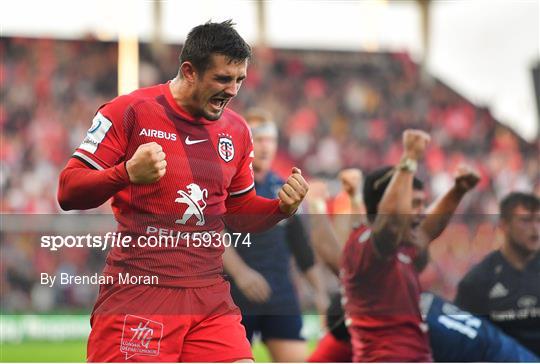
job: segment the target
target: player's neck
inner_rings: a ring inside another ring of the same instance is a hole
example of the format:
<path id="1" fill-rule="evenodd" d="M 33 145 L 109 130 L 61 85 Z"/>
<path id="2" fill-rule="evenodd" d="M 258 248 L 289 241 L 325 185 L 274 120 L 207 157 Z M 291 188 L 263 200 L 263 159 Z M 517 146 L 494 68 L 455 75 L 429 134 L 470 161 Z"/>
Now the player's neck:
<path id="1" fill-rule="evenodd" d="M 197 117 L 190 103 L 191 96 L 190 92 L 186 86 L 182 79 L 177 76 L 169 83 L 169 88 L 175 102 L 181 109 L 193 117 Z"/>
<path id="2" fill-rule="evenodd" d="M 516 270 L 523 271 L 531 260 L 534 259 L 535 253 L 532 253 L 519 248 L 514 244 L 508 241 L 505 241 L 501 248 L 501 253 L 508 263 L 516 269 Z"/>

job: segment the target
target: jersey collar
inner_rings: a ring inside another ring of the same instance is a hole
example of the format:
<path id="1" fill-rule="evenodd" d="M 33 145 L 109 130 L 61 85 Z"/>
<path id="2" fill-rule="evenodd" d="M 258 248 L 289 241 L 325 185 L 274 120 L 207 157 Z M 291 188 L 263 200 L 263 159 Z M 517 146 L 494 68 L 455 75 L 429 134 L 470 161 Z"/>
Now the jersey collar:
<path id="1" fill-rule="evenodd" d="M 521 274 L 526 272 L 530 270 L 534 272 L 538 271 L 540 267 L 540 253 L 536 253 L 535 257 L 526 265 L 522 271 L 519 270 L 514 267 L 505 257 L 500 249 L 498 250 L 497 251 L 498 259 L 509 269 L 516 272 Z"/>

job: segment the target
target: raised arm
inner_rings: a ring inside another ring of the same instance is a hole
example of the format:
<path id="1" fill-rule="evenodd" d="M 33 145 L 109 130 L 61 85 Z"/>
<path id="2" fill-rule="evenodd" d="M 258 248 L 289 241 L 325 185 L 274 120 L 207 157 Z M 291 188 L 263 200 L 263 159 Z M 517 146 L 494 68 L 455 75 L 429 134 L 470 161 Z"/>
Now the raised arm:
<path id="1" fill-rule="evenodd" d="M 416 169 L 417 161 L 423 156 L 430 138 L 428 134 L 419 130 L 406 130 L 403 134 L 403 141 L 404 153 L 401 161 L 399 165 L 391 171 L 391 180 L 383 195 L 378 207 L 377 215 L 372 226 L 373 239 L 377 252 L 383 257 L 389 256 L 395 252 L 399 244 L 409 227 L 412 213 L 412 202 L 413 180 Z"/>
<path id="2" fill-rule="evenodd" d="M 468 166 L 460 166 L 456 173 L 454 186 L 450 189 L 430 206 L 427 211 L 425 219 L 421 223 L 420 228 L 424 235 L 425 239 L 420 239 L 420 243 L 424 245 L 423 247 L 440 236 L 448 224 L 464 195 L 476 186 L 479 180 L 479 174 Z"/>
<path id="3" fill-rule="evenodd" d="M 342 247 L 348 239 L 354 227 L 356 227 L 363 223 L 366 223 L 366 211 L 361 194 L 363 179 L 362 173 L 360 169 L 352 168 L 341 170 L 338 177 L 341 182 L 342 191 L 346 193 L 350 202 L 350 207 L 345 214 L 336 214 L 333 220 L 336 234 Z"/>
<path id="4" fill-rule="evenodd" d="M 339 275 L 341 252 L 343 247 L 340 243 L 330 220 L 327 214 L 326 201 L 328 198 L 328 190 L 324 181 L 311 181 L 308 196 L 306 197 L 309 215 L 310 234 L 313 247 L 316 253 L 333 272 L 334 274 Z"/>

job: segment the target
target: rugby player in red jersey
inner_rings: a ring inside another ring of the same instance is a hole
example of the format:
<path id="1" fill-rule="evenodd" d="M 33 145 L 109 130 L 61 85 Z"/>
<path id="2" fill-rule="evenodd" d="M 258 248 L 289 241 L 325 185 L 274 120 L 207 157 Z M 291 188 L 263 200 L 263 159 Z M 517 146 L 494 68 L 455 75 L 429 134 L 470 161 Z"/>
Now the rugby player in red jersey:
<path id="1" fill-rule="evenodd" d="M 251 49 L 234 29 L 230 20 L 222 23 L 207 23 L 191 29 L 182 50 L 178 75 L 168 83 L 137 90 L 127 95 L 120 96 L 100 107 L 86 136 L 60 175 L 58 198 L 61 207 L 66 210 L 95 208 L 112 197 L 112 206 L 119 230 L 134 236 L 181 236 L 181 245 L 115 247 L 109 252 L 103 274 L 115 277 L 124 274 L 158 277 L 157 285 L 123 284 L 102 285 L 91 318 L 92 329 L 88 342 L 87 361 L 137 361 L 252 361 L 252 354 L 241 321 L 241 314 L 230 297 L 229 286 L 222 277 L 224 242 L 220 237 L 225 224 L 244 232 L 265 230 L 294 213 L 307 192 L 308 186 L 296 167 L 273 201 L 255 195 L 252 168 L 253 150 L 249 128 L 241 117 L 225 106 L 237 93 L 246 75 Z"/>
<path id="2" fill-rule="evenodd" d="M 445 228 L 463 196 L 477 184 L 479 177 L 470 167 L 462 166 L 457 170 L 454 186 L 430 206 L 424 217 L 425 196 L 422 183 L 416 177 L 411 181 L 394 185 L 393 199 L 386 204 L 401 203 L 411 207 L 407 219 L 413 221 L 402 228 L 409 237 L 401 239 L 394 256 L 381 257 L 373 243 L 372 223 L 377 221 L 378 208 L 396 170 L 408 167 L 401 165 L 396 168 L 387 167 L 376 170 L 366 176 L 363 189 L 364 208 L 360 207 L 359 181 L 360 171 L 344 170 L 340 175 L 344 189 L 350 197 L 352 214 L 347 225 L 333 228 L 325 215 L 325 203 L 328 193 L 325 184 L 314 182 L 310 188 L 308 205 L 313 221 L 313 244 L 318 254 L 336 274 L 340 271 L 340 260 L 345 262 L 341 275 L 347 278 L 348 294 L 353 296 L 353 302 L 344 298 L 343 302 L 353 312 L 364 311 L 361 315 L 353 317 L 356 321 L 348 320 L 349 324 L 356 323 L 355 327 L 345 328 L 339 297 L 333 297 L 328 316 L 328 332 L 318 344 L 308 361 L 313 362 L 349 362 L 353 360 L 353 349 L 349 332 L 355 331 L 355 359 L 363 361 L 391 361 L 428 360 L 423 332 L 416 329 L 421 323 L 418 298 L 416 292 L 418 284 L 416 276 L 427 262 L 427 244 L 440 235 Z M 416 138 L 423 138 L 426 143 L 427 134 L 412 130 L 405 133 L 404 138 L 409 144 Z M 408 246 L 417 259 L 408 259 L 401 249 Z M 367 227 L 361 212 L 365 207 L 370 217 Z M 400 200 L 395 197 L 397 189 L 411 200 Z M 346 244 L 341 242 L 341 236 L 347 236 L 353 231 Z M 342 252 L 343 244 L 347 248 Z M 366 307 L 366 300 L 371 304 Z M 414 161 L 410 167 L 414 169 Z"/>
<path id="3" fill-rule="evenodd" d="M 403 135 L 404 156 L 398 166 L 381 170 L 365 178 L 364 196 L 369 224 L 360 226 L 353 231 L 343 250 L 340 274 L 344 289 L 346 320 L 351 338 L 354 361 L 368 362 L 426 362 L 432 360 L 426 326 L 422 320 L 419 306 L 420 290 L 418 275 L 427 262 L 427 245 L 441 234 L 465 193 L 476 185 L 479 176 L 467 169 L 458 171 L 455 186 L 433 205 L 426 218 L 422 219 L 425 198 L 421 182 L 415 178 L 417 163 L 423 156 L 430 139 L 429 135 L 420 130 L 406 130 Z"/>

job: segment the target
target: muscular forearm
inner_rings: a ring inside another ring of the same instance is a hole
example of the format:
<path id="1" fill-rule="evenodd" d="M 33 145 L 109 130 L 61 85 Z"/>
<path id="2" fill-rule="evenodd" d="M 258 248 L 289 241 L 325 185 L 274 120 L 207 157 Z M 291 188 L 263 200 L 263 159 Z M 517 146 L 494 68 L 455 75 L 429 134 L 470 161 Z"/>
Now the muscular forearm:
<path id="1" fill-rule="evenodd" d="M 426 216 L 421 225 L 421 229 L 424 233 L 429 243 L 430 242 L 437 238 L 444 231 L 465 193 L 466 192 L 454 187 L 432 204 L 428 210 Z"/>
<path id="2" fill-rule="evenodd" d="M 324 286 L 322 283 L 317 265 L 315 265 L 310 268 L 304 272 L 304 275 L 306 279 L 309 283 L 310 285 L 316 293 L 320 293 L 324 292 Z"/>
<path id="3" fill-rule="evenodd" d="M 337 276 L 339 274 L 341 253 L 343 245 L 339 243 L 334 230 L 328 217 L 326 214 L 310 214 L 311 226 L 311 238 L 313 246 L 317 254 Z"/>
<path id="4" fill-rule="evenodd" d="M 352 220 L 351 213 L 347 212 L 346 214 L 342 213 L 336 214 L 333 217 L 332 223 L 334 234 L 338 242 L 340 247 L 344 246 L 344 245 L 348 238 L 350 233 L 352 224 Z"/>
<path id="5" fill-rule="evenodd" d="M 349 235 L 355 227 L 366 223 L 366 209 L 362 198 L 359 194 L 351 199 L 351 216 L 349 228 Z"/>
<path id="6" fill-rule="evenodd" d="M 341 214 L 335 215 L 334 220 L 335 231 L 341 245 L 345 244 L 354 228 L 366 223 L 366 209 L 361 196 L 357 195 L 358 196 L 351 196 L 350 198 L 351 206 L 349 214 Z"/>
<path id="7" fill-rule="evenodd" d="M 71 158 L 66 166 L 60 174 L 58 193 L 57 197 L 60 206 L 63 210 L 84 209 L 89 209 L 97 207 L 104 203 L 116 193 L 129 185 L 129 177 L 123 163 L 107 169 L 101 170 L 93 170 L 77 159 Z"/>
<path id="8" fill-rule="evenodd" d="M 383 255 L 388 255 L 395 251 L 409 223 L 412 211 L 412 199 L 413 183 L 414 173 L 397 169 L 394 173 L 391 180 L 383 196 L 379 205 L 376 219 L 373 225 L 374 236 L 378 251 Z"/>
<path id="9" fill-rule="evenodd" d="M 411 207 L 414 173 L 398 169 L 393 172 L 393 174 L 390 182 L 380 202 L 378 209 L 378 214 L 387 215 L 394 215 L 403 216 L 411 213 L 412 205 Z"/>

